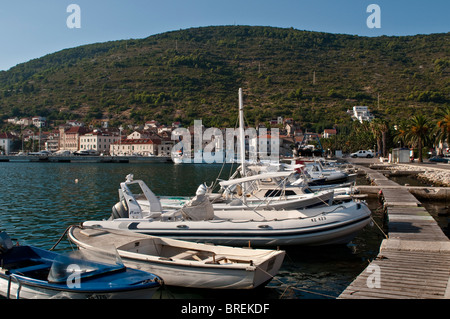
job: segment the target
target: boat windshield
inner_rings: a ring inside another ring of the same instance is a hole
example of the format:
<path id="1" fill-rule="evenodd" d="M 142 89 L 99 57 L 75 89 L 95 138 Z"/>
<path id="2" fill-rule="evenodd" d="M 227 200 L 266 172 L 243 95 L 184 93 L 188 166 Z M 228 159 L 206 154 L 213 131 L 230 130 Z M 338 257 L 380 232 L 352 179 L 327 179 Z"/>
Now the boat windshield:
<path id="1" fill-rule="evenodd" d="M 61 283 L 65 282 L 69 284 L 70 282 L 74 283 L 80 279 L 94 276 L 117 270 L 124 269 L 125 267 L 115 248 L 111 246 L 111 249 L 103 250 L 79 250 L 64 254 L 62 254 L 53 261 L 48 277 L 48 282 Z"/>

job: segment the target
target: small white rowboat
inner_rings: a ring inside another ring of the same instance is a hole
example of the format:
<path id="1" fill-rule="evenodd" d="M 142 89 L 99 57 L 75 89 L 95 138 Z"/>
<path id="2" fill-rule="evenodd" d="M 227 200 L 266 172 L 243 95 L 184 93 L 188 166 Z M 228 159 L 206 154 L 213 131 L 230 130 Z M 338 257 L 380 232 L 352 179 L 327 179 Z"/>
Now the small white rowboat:
<path id="1" fill-rule="evenodd" d="M 223 289 L 251 289 L 266 285 L 277 273 L 283 261 L 286 252 L 279 250 L 240 248 L 196 243 L 141 234 L 125 230 L 116 230 L 103 228 L 74 226 L 69 229 L 68 234 L 69 239 L 81 249 L 100 249 L 112 244 L 116 247 L 118 253 L 127 267 L 150 271 L 161 277 L 166 285 L 196 288 Z"/>

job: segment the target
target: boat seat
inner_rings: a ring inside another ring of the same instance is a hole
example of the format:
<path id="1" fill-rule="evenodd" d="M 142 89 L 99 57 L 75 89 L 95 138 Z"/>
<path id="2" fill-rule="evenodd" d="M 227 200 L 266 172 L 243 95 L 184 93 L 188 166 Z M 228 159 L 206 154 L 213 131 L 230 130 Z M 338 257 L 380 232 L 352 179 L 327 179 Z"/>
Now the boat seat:
<path id="1" fill-rule="evenodd" d="M 14 269 L 10 269 L 10 272 L 13 273 L 24 274 L 30 272 L 37 271 L 41 270 L 48 269 L 52 266 L 51 265 L 47 263 L 41 263 L 39 264 L 30 266 L 19 268 Z"/>
<path id="2" fill-rule="evenodd" d="M 201 261 L 201 260 L 197 255 L 198 252 L 193 250 L 189 250 L 185 251 L 170 257 L 172 259 L 187 259 L 191 258 L 196 260 Z"/>
<path id="3" fill-rule="evenodd" d="M 228 259 L 224 256 L 220 256 L 222 257 L 215 257 L 217 258 L 211 257 L 208 258 L 203 261 L 206 264 L 218 264 L 220 261 Z"/>

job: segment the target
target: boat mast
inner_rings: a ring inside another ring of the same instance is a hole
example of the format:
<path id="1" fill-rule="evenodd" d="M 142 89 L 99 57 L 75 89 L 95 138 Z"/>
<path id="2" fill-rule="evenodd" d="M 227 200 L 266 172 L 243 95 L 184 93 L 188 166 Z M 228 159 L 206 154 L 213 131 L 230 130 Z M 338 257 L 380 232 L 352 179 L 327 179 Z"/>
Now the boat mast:
<path id="1" fill-rule="evenodd" d="M 243 97 L 242 88 L 240 88 L 239 91 L 239 127 L 240 141 L 240 145 L 241 169 L 242 177 L 245 177 L 246 173 L 245 166 L 245 145 L 244 124 L 243 103 Z"/>
<path id="2" fill-rule="evenodd" d="M 241 173 L 242 177 L 246 177 L 245 160 L 245 140 L 244 129 L 243 98 L 243 93 L 242 88 L 239 88 L 239 124 L 240 146 L 241 168 Z M 242 185 L 242 186 L 243 199 L 245 203 L 245 190 L 246 192 L 245 181 Z"/>

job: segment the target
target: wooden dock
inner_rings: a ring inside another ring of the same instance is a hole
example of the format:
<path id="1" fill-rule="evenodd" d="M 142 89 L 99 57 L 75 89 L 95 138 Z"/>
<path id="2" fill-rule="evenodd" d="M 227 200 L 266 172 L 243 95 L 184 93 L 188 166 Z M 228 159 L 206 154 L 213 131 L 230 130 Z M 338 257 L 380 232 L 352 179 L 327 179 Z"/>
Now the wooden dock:
<path id="1" fill-rule="evenodd" d="M 405 188 L 388 179 L 381 173 L 362 166 L 357 168 L 364 170 L 368 177 L 382 192 L 388 219 L 388 239 L 383 240 L 378 255 L 368 266 L 341 294 L 337 299 L 450 299 L 450 241 L 433 218 L 413 195 Z"/>

